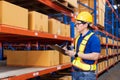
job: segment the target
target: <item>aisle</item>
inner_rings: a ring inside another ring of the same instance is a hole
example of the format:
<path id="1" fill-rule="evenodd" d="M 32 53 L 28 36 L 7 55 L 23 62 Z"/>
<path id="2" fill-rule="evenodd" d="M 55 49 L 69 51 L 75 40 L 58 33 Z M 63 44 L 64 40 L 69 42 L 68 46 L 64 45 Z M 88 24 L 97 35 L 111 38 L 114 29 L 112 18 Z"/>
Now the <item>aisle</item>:
<path id="1" fill-rule="evenodd" d="M 120 80 L 120 62 L 118 63 L 113 67 L 109 70 L 100 76 L 98 80 Z"/>

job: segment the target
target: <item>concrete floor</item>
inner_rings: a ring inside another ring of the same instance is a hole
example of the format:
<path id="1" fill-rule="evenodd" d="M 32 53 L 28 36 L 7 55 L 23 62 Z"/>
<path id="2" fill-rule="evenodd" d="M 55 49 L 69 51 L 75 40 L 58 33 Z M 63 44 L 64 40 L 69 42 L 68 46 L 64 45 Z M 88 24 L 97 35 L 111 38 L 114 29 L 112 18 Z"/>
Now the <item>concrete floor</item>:
<path id="1" fill-rule="evenodd" d="M 110 68 L 109 70 L 104 72 L 101 76 L 99 76 L 98 80 L 120 80 L 120 62 Z M 1 66 L 6 65 L 6 61 L 2 61 L 2 63 L 0 60 L 0 66 L 3 65 Z M 38 78 L 30 79 L 28 80 L 40 80 L 39 76 Z"/>
<path id="2" fill-rule="evenodd" d="M 100 76 L 99 76 L 98 80 L 120 80 L 120 62 L 118 63 L 114 66 L 110 68 L 111 69 L 107 71 Z"/>

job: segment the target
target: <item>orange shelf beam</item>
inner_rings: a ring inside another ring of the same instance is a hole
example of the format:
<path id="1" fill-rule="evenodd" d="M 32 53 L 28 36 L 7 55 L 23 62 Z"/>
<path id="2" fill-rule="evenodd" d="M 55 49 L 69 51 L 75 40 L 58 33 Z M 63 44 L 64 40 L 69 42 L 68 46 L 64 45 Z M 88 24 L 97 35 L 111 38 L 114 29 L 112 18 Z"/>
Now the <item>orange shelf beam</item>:
<path id="1" fill-rule="evenodd" d="M 74 14 L 70 11 L 56 4 L 51 1 L 53 0 L 37 0 L 40 2 L 46 5 L 47 6 L 48 6 L 57 11 L 67 15 L 71 17 L 74 17 L 72 15 Z"/>
<path id="2" fill-rule="evenodd" d="M 67 63 L 67 64 L 60 65 L 52 67 L 49 68 L 49 67 L 43 70 L 29 73 L 24 74 L 16 76 L 13 76 L 8 78 L 0 79 L 3 80 L 24 80 L 38 76 L 39 76 L 52 72 L 64 69 L 71 67 L 73 65 L 71 63 Z"/>
<path id="3" fill-rule="evenodd" d="M 15 36 L 20 37 L 20 35 L 22 39 L 22 35 L 25 39 L 25 36 L 31 38 L 29 37 L 33 38 L 31 37 L 42 38 L 53 39 L 62 40 L 73 41 L 73 39 L 69 37 L 66 37 L 53 34 L 43 32 L 33 31 L 28 30 L 19 28 L 12 27 L 7 25 L 0 24 L 0 31 L 1 39 L 0 39 L 1 41 L 3 37 L 3 41 L 5 36 L 12 37 L 14 36 L 17 37 Z"/>

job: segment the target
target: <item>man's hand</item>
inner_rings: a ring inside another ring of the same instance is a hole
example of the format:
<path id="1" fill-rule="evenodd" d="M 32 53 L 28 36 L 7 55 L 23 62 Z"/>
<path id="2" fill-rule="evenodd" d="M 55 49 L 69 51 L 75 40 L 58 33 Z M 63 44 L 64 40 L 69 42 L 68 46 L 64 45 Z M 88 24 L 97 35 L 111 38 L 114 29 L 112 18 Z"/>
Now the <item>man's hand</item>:
<path id="1" fill-rule="evenodd" d="M 66 52 L 68 50 L 67 47 L 68 46 L 64 46 L 63 48 Z"/>
<path id="2" fill-rule="evenodd" d="M 65 53 L 71 57 L 74 57 L 76 53 L 74 51 L 70 50 L 66 50 L 66 52 Z"/>

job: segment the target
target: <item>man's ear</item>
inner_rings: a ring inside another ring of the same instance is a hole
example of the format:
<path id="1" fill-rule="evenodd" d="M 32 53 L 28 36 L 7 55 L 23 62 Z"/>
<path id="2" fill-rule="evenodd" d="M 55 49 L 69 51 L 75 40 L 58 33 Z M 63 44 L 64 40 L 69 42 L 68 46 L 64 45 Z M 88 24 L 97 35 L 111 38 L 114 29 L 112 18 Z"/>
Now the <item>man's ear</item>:
<path id="1" fill-rule="evenodd" d="M 85 23 L 84 26 L 85 27 L 87 28 L 88 27 L 88 23 Z"/>

